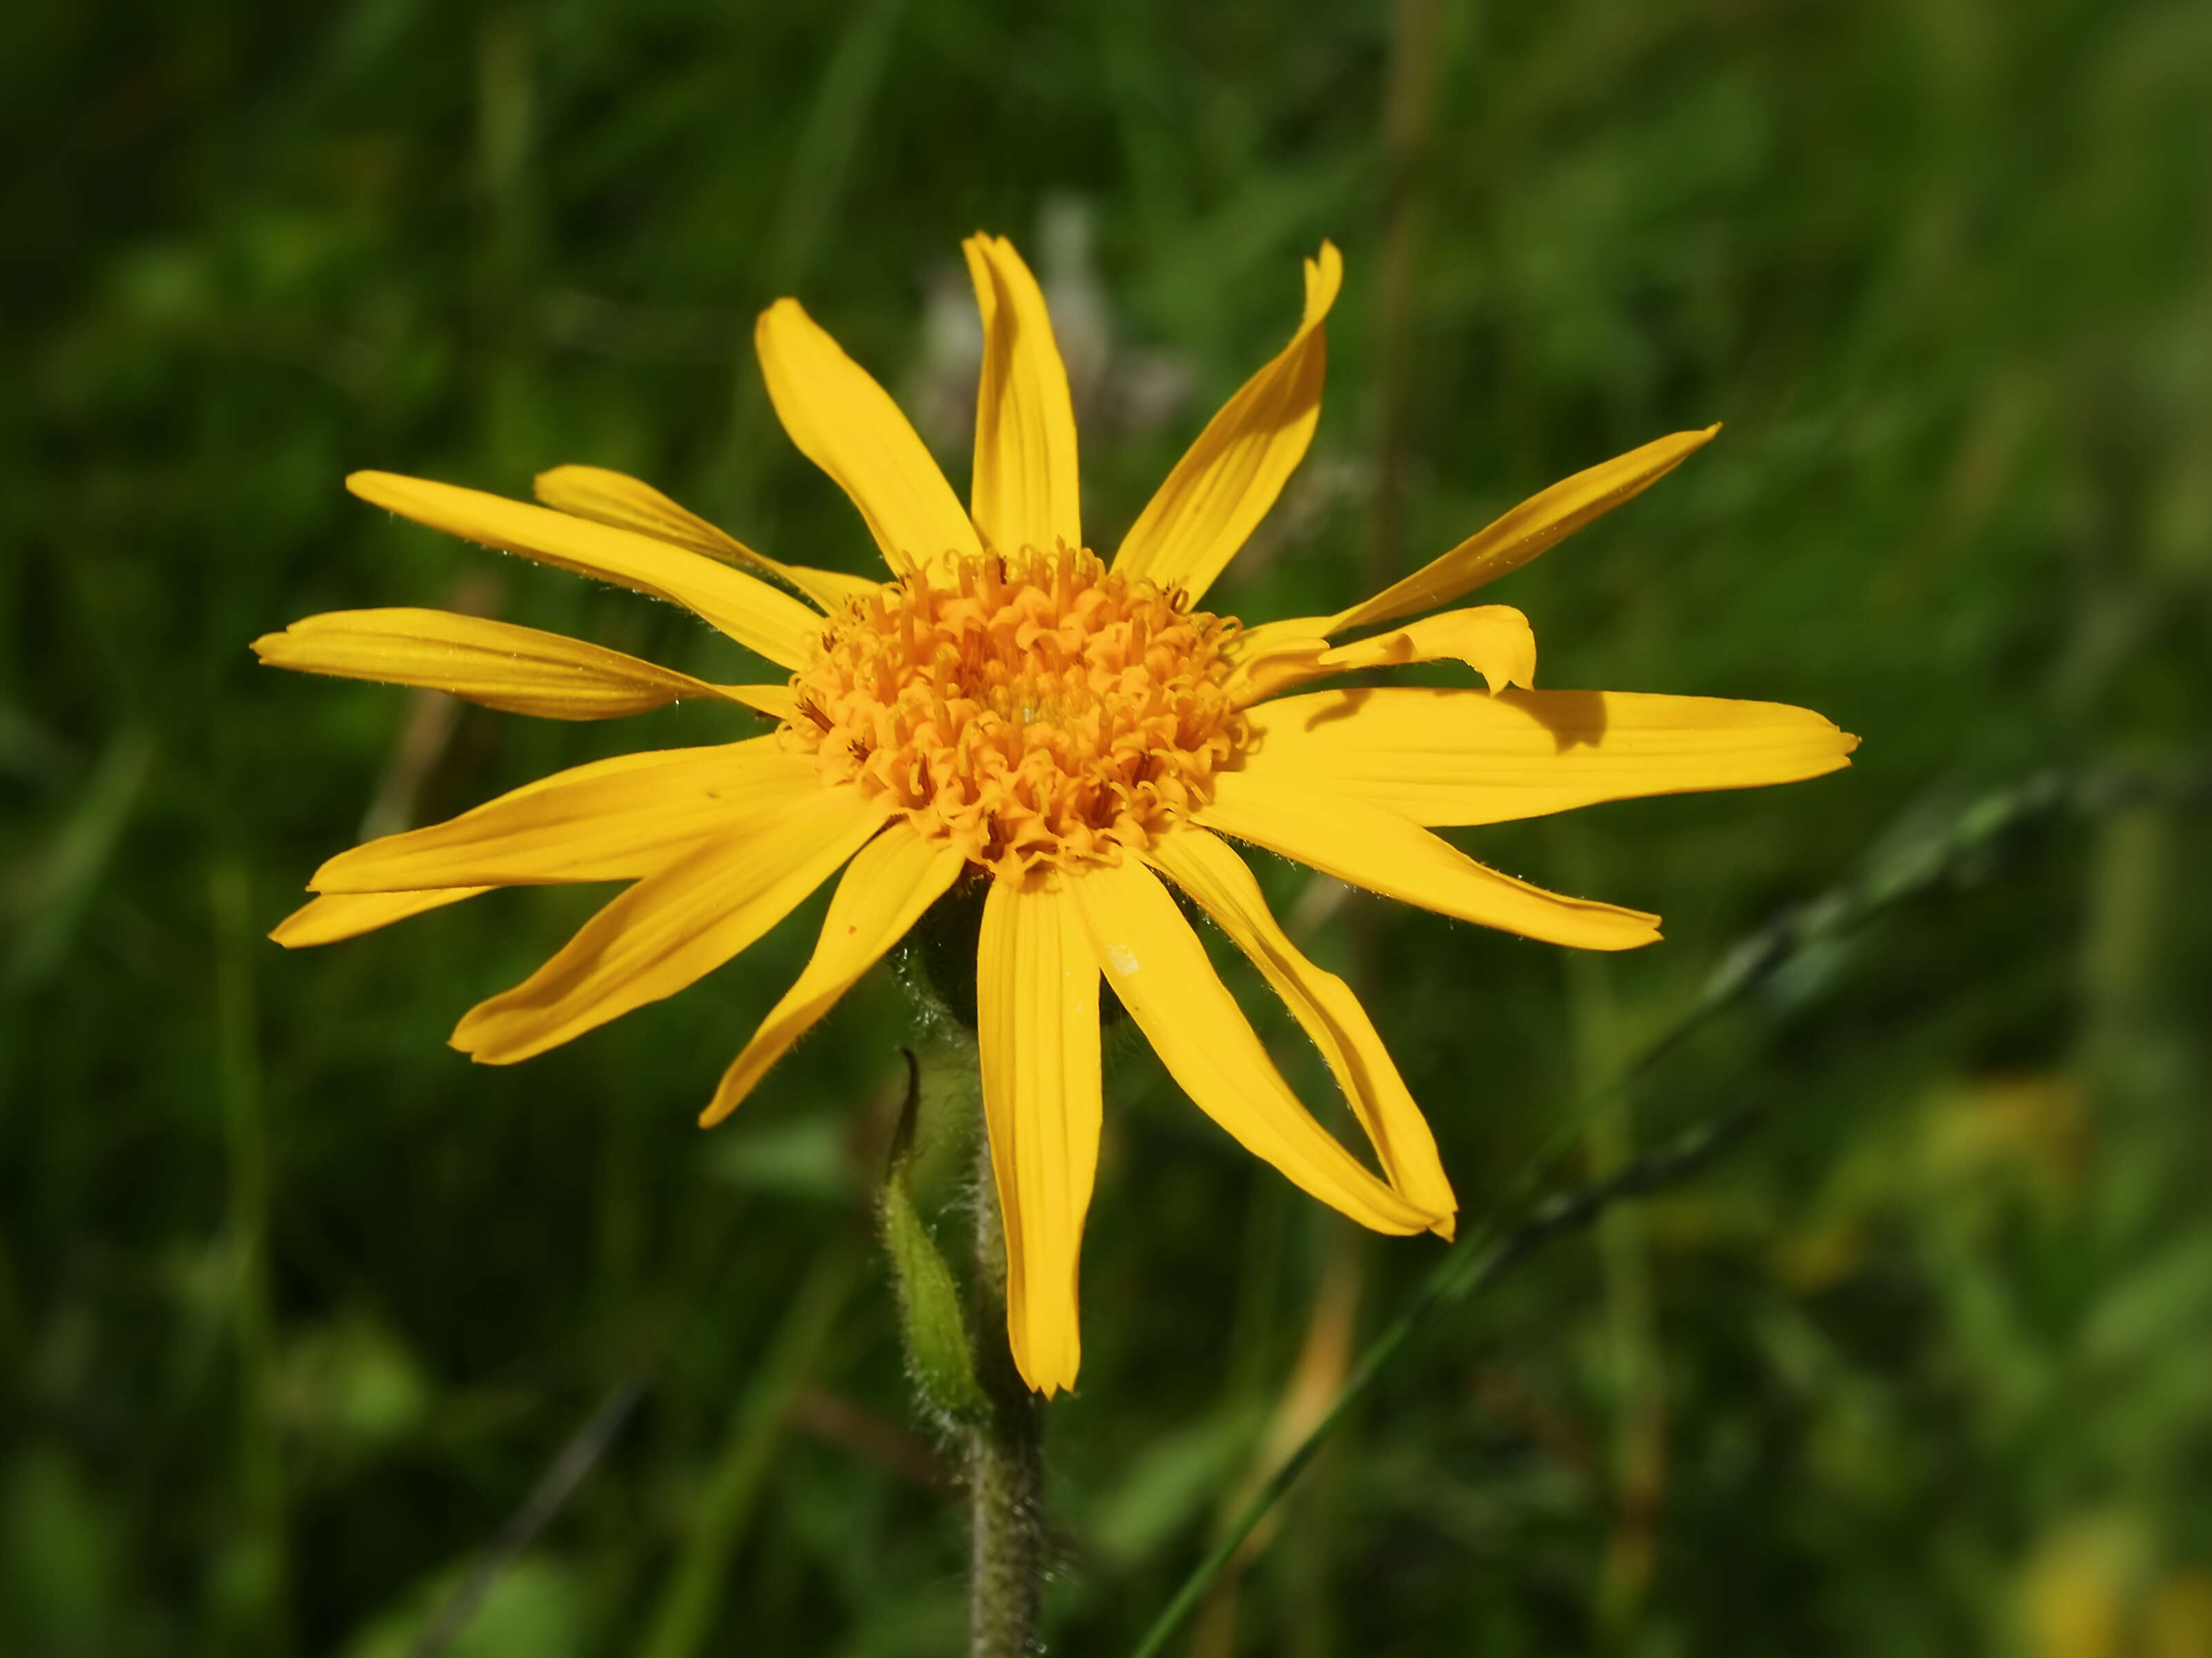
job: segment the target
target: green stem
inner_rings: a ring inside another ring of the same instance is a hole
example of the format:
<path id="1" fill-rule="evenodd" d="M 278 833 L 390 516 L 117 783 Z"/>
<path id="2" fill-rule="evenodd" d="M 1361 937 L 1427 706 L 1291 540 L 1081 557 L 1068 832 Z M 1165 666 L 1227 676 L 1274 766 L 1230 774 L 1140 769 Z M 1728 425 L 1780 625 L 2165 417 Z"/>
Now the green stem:
<path id="1" fill-rule="evenodd" d="M 975 1370 L 988 1406 L 984 1420 L 967 1431 L 966 1458 L 971 1515 L 969 1658 L 1024 1658 L 1035 1649 L 1040 1617 L 1042 1546 L 1041 1519 L 1042 1412 L 1038 1401 L 1017 1371 L 1006 1337 L 1007 1257 L 987 1133 L 979 1133 L 974 1199 L 975 1271 L 971 1291 Z"/>

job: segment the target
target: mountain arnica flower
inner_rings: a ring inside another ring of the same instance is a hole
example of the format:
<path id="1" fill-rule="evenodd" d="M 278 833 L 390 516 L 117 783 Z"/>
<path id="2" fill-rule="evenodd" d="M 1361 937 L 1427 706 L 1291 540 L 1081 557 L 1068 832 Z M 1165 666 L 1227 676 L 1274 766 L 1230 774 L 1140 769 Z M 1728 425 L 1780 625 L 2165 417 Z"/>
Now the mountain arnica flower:
<path id="1" fill-rule="evenodd" d="M 1203 608 L 1206 592 L 1279 495 L 1315 431 L 1341 258 L 1331 245 L 1305 264 L 1305 312 L 1291 341 L 1212 419 L 1107 559 L 1085 540 L 1071 395 L 1039 286 L 1007 240 L 977 235 L 964 245 L 985 330 L 970 502 L 965 509 L 893 399 L 789 298 L 761 315 L 756 344 L 774 406 L 792 440 L 851 497 L 890 567 L 886 581 L 772 562 L 627 476 L 567 465 L 537 479 L 538 505 L 382 472 L 349 477 L 356 495 L 439 531 L 678 604 L 790 675 L 782 683 L 723 686 L 528 627 L 422 609 L 317 615 L 254 644 L 268 664 L 428 688 L 512 712 L 575 720 L 641 713 L 684 698 L 726 700 L 774 719 L 775 730 L 735 743 L 626 755 L 558 773 L 440 824 L 380 839 L 330 859 L 310 883 L 319 896 L 276 930 L 287 946 L 329 943 L 502 885 L 628 883 L 538 972 L 463 1017 L 452 1042 L 486 1064 L 524 1060 L 692 983 L 754 943 L 822 884 L 836 879 L 812 958 L 723 1076 L 702 1121 L 720 1121 L 849 987 L 956 886 L 986 882 L 975 984 L 983 1106 L 1007 1245 L 1009 1342 L 1023 1376 L 1048 1396 L 1078 1376 L 1078 1257 L 1101 1133 L 1100 984 L 1103 979 L 1193 1102 L 1245 1148 L 1361 1224 L 1389 1234 L 1451 1233 L 1456 1206 L 1430 1132 L 1359 1001 L 1297 949 L 1267 907 L 1239 842 L 1448 916 L 1564 945 L 1616 951 L 1656 940 L 1656 916 L 1541 890 L 1480 864 L 1431 830 L 1522 819 L 1611 799 L 1801 780 L 1844 766 L 1856 740 L 1814 712 L 1755 701 L 1534 689 L 1535 644 L 1525 616 L 1506 605 L 1447 608 L 1658 480 L 1714 434 L 1673 434 L 1553 486 L 1388 590 L 1338 613 L 1248 625 Z M 1245 951 L 1318 1048 L 1374 1149 L 1374 1173 L 1308 1114 L 1214 971 L 1176 890 Z M 1329 689 L 1331 677 L 1395 664 L 1463 662 L 1483 686 Z"/>

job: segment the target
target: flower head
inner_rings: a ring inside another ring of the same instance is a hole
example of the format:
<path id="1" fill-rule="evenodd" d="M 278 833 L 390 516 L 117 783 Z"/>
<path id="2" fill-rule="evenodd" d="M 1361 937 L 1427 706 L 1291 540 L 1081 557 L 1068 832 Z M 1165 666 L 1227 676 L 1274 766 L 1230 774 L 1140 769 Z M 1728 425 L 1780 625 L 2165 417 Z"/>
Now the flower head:
<path id="1" fill-rule="evenodd" d="M 884 582 L 773 562 L 630 477 L 568 465 L 537 480 L 541 506 L 376 472 L 348 480 L 356 495 L 435 528 L 680 604 L 789 674 L 784 683 L 719 685 L 537 629 L 440 612 L 395 609 L 312 616 L 254 645 L 264 662 L 436 689 L 497 708 L 559 719 L 605 719 L 693 696 L 741 703 L 776 720 L 775 732 L 731 744 L 624 756 L 556 774 L 442 823 L 376 841 L 329 860 L 310 884 L 321 896 L 276 930 L 287 945 L 330 943 L 501 885 L 614 880 L 626 887 L 531 978 L 470 1011 L 453 1042 L 483 1063 L 516 1062 L 686 986 L 744 949 L 833 876 L 837 882 L 812 959 L 726 1072 L 703 1119 L 720 1121 L 851 985 L 957 884 L 987 881 L 975 981 L 985 1114 L 1007 1237 L 1009 1339 L 1024 1376 L 1048 1395 L 1077 1378 L 1077 1266 L 1100 1128 L 1099 985 L 1104 980 L 1200 1109 L 1298 1185 L 1376 1230 L 1450 1234 L 1456 1206 L 1427 1127 L 1357 998 L 1285 936 L 1233 841 L 1265 847 L 1351 883 L 1455 917 L 1568 945 L 1617 950 L 1656 940 L 1656 916 L 1538 890 L 1473 860 L 1430 830 L 1524 818 L 1613 799 L 1802 780 L 1843 766 L 1856 741 L 1814 713 L 1773 704 L 1630 693 L 1536 691 L 1529 624 L 1509 606 L 1447 607 L 1654 483 L 1712 436 L 1711 429 L 1666 437 L 1547 489 L 1386 592 L 1339 613 L 1244 628 L 1199 603 L 1279 495 L 1313 434 L 1341 261 L 1328 244 L 1306 266 L 1305 314 L 1288 345 L 1228 402 L 1177 465 L 1108 562 L 1083 540 L 1072 402 L 1041 292 L 1010 243 L 979 235 L 964 245 L 985 330 L 971 501 L 964 509 L 893 400 L 789 299 L 763 313 L 756 339 L 771 398 L 789 436 L 852 498 L 890 568 Z M 1244 950 L 1318 1047 L 1374 1151 L 1372 1170 L 1316 1123 L 1282 1078 L 1168 890 L 1171 883 Z M 1447 659 L 1468 664 L 1484 687 L 1293 690 L 1352 670 Z"/>
<path id="2" fill-rule="evenodd" d="M 927 570 L 912 573 L 831 619 L 820 658 L 795 678 L 799 717 L 785 726 L 791 748 L 816 756 L 825 784 L 852 784 L 930 838 L 956 842 L 968 864 L 1011 879 L 1037 872 L 1117 861 L 1125 851 L 1139 853 L 1212 799 L 1213 777 L 1243 746 L 1245 720 L 1224 684 L 1230 670 L 1223 648 L 1234 627 L 1211 615 L 1186 613 L 1151 583 L 1109 573 L 1091 552 L 1064 546 L 963 561 L 935 584 Z"/>

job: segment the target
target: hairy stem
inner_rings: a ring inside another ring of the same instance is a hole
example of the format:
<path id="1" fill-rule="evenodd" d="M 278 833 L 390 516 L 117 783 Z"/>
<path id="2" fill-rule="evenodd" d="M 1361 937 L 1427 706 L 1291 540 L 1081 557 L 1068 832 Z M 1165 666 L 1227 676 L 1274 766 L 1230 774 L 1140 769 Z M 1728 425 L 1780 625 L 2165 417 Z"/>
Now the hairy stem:
<path id="1" fill-rule="evenodd" d="M 1040 1405 L 1017 1372 L 1006 1337 L 1006 1259 L 1004 1236 L 987 1134 L 978 1134 L 974 1199 L 975 1269 L 971 1296 L 975 1369 L 989 1407 L 983 1421 L 967 1432 L 966 1461 L 971 1515 L 969 1658 L 1024 1658 L 1036 1649 L 1040 1609 L 1042 1553 L 1041 1518 L 1042 1418 Z"/>

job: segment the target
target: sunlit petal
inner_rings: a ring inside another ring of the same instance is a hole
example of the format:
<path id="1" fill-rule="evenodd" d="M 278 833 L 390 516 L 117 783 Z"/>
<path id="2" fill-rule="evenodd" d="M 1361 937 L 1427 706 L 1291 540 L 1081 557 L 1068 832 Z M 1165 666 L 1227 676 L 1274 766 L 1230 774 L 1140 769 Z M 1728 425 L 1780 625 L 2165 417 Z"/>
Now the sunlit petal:
<path id="1" fill-rule="evenodd" d="M 591 919 L 568 944 L 521 985 L 482 1003 L 463 1018 L 451 1042 L 482 1063 L 509 1064 L 547 1050 L 637 1007 L 678 992 L 738 954 L 778 922 L 859 850 L 882 824 L 881 813 L 851 789 L 822 789 L 766 824 L 703 842 L 675 863 L 630 886 Z"/>
<path id="2" fill-rule="evenodd" d="M 856 854 L 839 880 L 809 963 L 726 1072 L 700 1123 L 711 1127 L 736 1108 L 771 1067 L 884 953 L 898 943 L 934 901 L 951 887 L 965 865 L 959 850 L 945 842 L 925 839 L 903 822 L 894 822 Z"/>
<path id="3" fill-rule="evenodd" d="M 1355 885 L 1467 920 L 1553 943 L 1601 950 L 1629 949 L 1658 941 L 1657 916 L 1547 892 L 1479 864 L 1425 829 L 1373 805 L 1279 776 L 1238 772 L 1222 775 L 1214 799 L 1195 816 L 1201 825 L 1262 847 Z"/>
<path id="4" fill-rule="evenodd" d="M 1273 917 L 1251 872 L 1235 851 L 1211 833 L 1189 828 L 1158 838 L 1147 859 L 1202 908 L 1262 973 L 1316 1045 L 1373 1145 L 1387 1179 L 1408 1199 L 1427 1212 L 1450 1217 L 1457 1205 L 1437 1155 L 1432 1134 L 1359 1000 L 1341 979 L 1316 966 L 1297 950 Z M 1435 1227 L 1447 1237 L 1452 1232 L 1449 1218 Z"/>
<path id="5" fill-rule="evenodd" d="M 823 617 L 803 602 L 735 568 L 647 536 L 484 492 L 386 473 L 364 471 L 349 476 L 346 487 L 359 497 L 434 528 L 559 568 L 638 589 L 687 607 L 732 639 L 787 668 L 798 668 L 808 659 L 822 629 Z"/>
<path id="6" fill-rule="evenodd" d="M 287 949 L 311 947 L 354 938 L 401 920 L 492 890 L 491 887 L 464 887 L 434 890 L 324 895 L 289 914 L 268 937 Z"/>
<path id="7" fill-rule="evenodd" d="M 627 475 L 597 467 L 569 464 L 538 475 L 534 492 L 544 505 L 581 518 L 638 532 L 773 578 L 801 592 L 825 610 L 831 610 L 878 585 L 868 577 L 783 563 L 759 554 L 653 487 Z"/>
<path id="8" fill-rule="evenodd" d="M 988 1133 L 1006 1246 L 1008 1336 L 1017 1366 L 1031 1388 L 1047 1395 L 1074 1385 L 1079 1368 L 1078 1286 L 1080 1243 L 1095 1175 L 1102 1123 L 1097 969 L 1081 917 L 1066 889 L 994 879 L 986 899 L 977 967 L 978 1038 Z"/>
<path id="9" fill-rule="evenodd" d="M 702 841 L 756 830 L 808 802 L 822 790 L 817 771 L 769 734 L 738 744 L 620 756 L 543 779 L 446 822 L 382 838 L 337 855 L 317 871 L 310 884 L 319 892 L 396 891 L 471 885 L 551 884 L 635 878 L 653 873 Z"/>
<path id="10" fill-rule="evenodd" d="M 933 457 L 889 394 L 791 299 L 783 299 L 762 313 L 756 328 L 757 349 L 773 404 L 793 443 L 836 482 L 857 507 L 892 570 L 900 574 L 939 564 L 945 555 L 971 559 L 981 556 L 975 529 Z"/>
<path id="11" fill-rule="evenodd" d="M 1345 645 L 1331 647 L 1326 640 L 1285 639 L 1279 646 L 1243 653 L 1227 689 L 1240 706 L 1252 703 L 1316 677 L 1359 670 L 1442 660 L 1462 660 L 1482 676 L 1492 692 L 1533 685 L 1536 663 L 1536 642 L 1524 615 L 1511 606 L 1492 605 L 1447 611 Z"/>
<path id="12" fill-rule="evenodd" d="M 1703 430 L 1676 433 L 1563 480 L 1522 503 L 1451 550 L 1382 592 L 1329 618 L 1319 630 L 1328 635 L 1436 608 L 1521 567 L 1591 521 L 1649 488 L 1718 434 L 1717 425 Z"/>
<path id="13" fill-rule="evenodd" d="M 441 610 L 397 608 L 316 614 L 252 642 L 262 663 L 297 671 L 435 689 L 503 711 L 561 720 L 591 720 L 644 713 L 687 697 L 731 700 L 722 689 L 627 655 L 536 629 Z"/>
<path id="14" fill-rule="evenodd" d="M 1007 240 L 978 234 L 963 244 L 983 324 L 984 346 L 979 386 L 971 501 L 972 517 L 986 544 L 1003 554 L 1031 546 L 1048 552 L 1059 545 L 1081 547 L 1077 434 L 1068 383 L 1042 295 L 1033 276 Z"/>
<path id="15" fill-rule="evenodd" d="M 1844 767 L 1858 740 L 1812 710 L 1761 701 L 1599 691 L 1514 692 L 1495 696 L 1471 689 L 1385 689 L 1318 691 L 1251 708 L 1245 775 L 1285 786 L 1351 796 L 1424 825 L 1475 825 L 1546 815 L 1603 801 L 1676 793 L 1748 787 L 1805 780 Z"/>
<path id="16" fill-rule="evenodd" d="M 1413 1202 L 1370 1172 L 1316 1122 L 1292 1093 L 1206 956 L 1205 950 L 1158 878 L 1133 858 L 1116 866 L 1087 869 L 1070 882 L 1099 968 L 1174 1078 L 1195 1103 L 1250 1152 L 1273 1165 L 1302 1188 L 1370 1229 L 1400 1235 L 1427 1230 L 1449 1217 Z"/>
<path id="17" fill-rule="evenodd" d="M 787 721 L 798 717 L 799 710 L 796 694 L 788 682 L 776 684 L 728 685 L 717 684 L 712 688 L 719 695 L 781 721 Z"/>
<path id="18" fill-rule="evenodd" d="M 1326 364 L 1324 320 L 1341 286 L 1342 259 L 1333 244 L 1323 242 L 1318 259 L 1305 262 L 1306 303 L 1302 323 L 1287 346 L 1230 399 L 1184 455 L 1126 536 L 1112 567 L 1116 574 L 1184 592 L 1194 601 L 1201 596 L 1257 526 L 1304 455 L 1317 422 Z"/>

